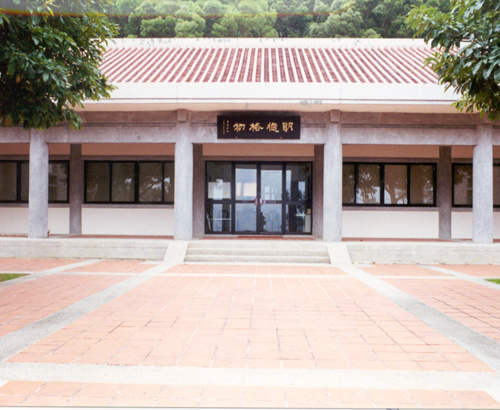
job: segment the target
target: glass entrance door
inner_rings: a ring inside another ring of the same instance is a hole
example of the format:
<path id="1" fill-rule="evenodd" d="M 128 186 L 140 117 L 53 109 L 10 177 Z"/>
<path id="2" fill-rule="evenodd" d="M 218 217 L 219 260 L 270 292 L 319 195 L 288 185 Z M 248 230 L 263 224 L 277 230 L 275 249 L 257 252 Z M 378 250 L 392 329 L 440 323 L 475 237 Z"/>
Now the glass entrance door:
<path id="1" fill-rule="evenodd" d="M 207 162 L 206 216 L 205 233 L 247 234 L 256 235 L 311 234 L 312 224 L 311 199 L 312 163 L 259 163 Z"/>
<path id="2" fill-rule="evenodd" d="M 260 168 L 259 210 L 258 212 L 260 220 L 259 227 L 261 233 L 272 233 L 279 234 L 283 233 L 283 222 L 282 218 L 283 210 L 283 172 L 282 165 L 263 164 Z"/>
<path id="3" fill-rule="evenodd" d="M 283 205 L 282 197 L 283 177 L 283 164 L 235 164 L 235 214 L 234 232 L 238 234 L 268 234 L 272 233 L 277 234 L 283 234 L 283 229 L 282 211 Z"/>
<path id="4" fill-rule="evenodd" d="M 256 164 L 235 164 L 235 188 L 234 233 L 258 233 L 257 223 L 258 209 L 259 204 L 258 197 L 258 172 Z"/>

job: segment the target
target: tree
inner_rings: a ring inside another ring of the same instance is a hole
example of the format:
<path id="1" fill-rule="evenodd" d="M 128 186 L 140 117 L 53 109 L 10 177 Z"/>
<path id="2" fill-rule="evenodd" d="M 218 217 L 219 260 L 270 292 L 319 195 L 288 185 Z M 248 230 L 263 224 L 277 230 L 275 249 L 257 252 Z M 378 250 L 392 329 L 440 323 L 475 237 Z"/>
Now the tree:
<path id="1" fill-rule="evenodd" d="M 431 42 L 431 46 L 438 49 L 426 62 L 438 76 L 440 84 L 445 84 L 447 89 L 452 87 L 461 97 L 453 104 L 457 109 L 468 112 L 479 111 L 481 115 L 486 114 L 490 120 L 498 119 L 500 114 L 500 2 L 496 0 L 452 0 L 450 13 L 441 12 L 437 8 L 429 6 L 422 6 L 411 11 L 407 20 L 407 24 L 416 31 L 416 35 L 423 36 L 427 43 Z"/>
<path id="2" fill-rule="evenodd" d="M 102 61 L 107 39 L 115 34 L 117 28 L 99 13 L 105 10 L 95 10 L 93 0 L 3 0 L 3 6 L 0 10 L 0 118 L 3 126 L 21 125 L 26 129 L 45 129 L 60 122 L 67 121 L 72 128 L 81 128 L 81 120 L 74 108 L 78 106 L 83 108 L 85 99 L 97 100 L 108 96 L 113 87 L 99 70 L 99 66 Z M 107 0 L 100 0 L 99 6 L 107 4 Z"/>
<path id="3" fill-rule="evenodd" d="M 175 18 L 171 17 L 156 17 L 158 18 L 142 20 L 141 25 L 140 33 L 141 37 L 152 38 L 164 38 L 175 37 L 175 30 L 177 22 Z"/>

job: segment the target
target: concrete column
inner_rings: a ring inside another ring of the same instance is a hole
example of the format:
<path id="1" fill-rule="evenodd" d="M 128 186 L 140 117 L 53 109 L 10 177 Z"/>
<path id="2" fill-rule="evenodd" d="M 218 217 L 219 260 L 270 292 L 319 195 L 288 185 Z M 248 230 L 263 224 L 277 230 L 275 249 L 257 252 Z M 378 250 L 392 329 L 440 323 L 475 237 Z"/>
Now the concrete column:
<path id="1" fill-rule="evenodd" d="M 193 156 L 194 160 L 193 169 L 194 176 L 193 181 L 193 233 L 194 237 L 202 237 L 205 232 L 204 216 L 205 212 L 205 164 L 203 160 L 203 145 L 199 144 L 193 145 Z"/>
<path id="2" fill-rule="evenodd" d="M 323 238 L 323 185 L 324 163 L 324 145 L 315 145 L 314 148 L 313 177 L 312 186 L 313 184 L 312 201 L 312 216 L 313 220 L 312 235 L 318 238 Z"/>
<path id="3" fill-rule="evenodd" d="M 48 145 L 44 139 L 44 132 L 37 130 L 31 130 L 30 135 L 29 181 L 29 238 L 48 238 L 48 185 L 49 179 L 48 175 L 49 171 L 49 152 Z"/>
<path id="4" fill-rule="evenodd" d="M 473 242 L 478 243 L 493 243 L 493 156 L 492 133 L 493 128 L 491 123 L 483 123 L 478 125 L 477 130 L 477 145 L 474 146 L 473 153 Z"/>
<path id="5" fill-rule="evenodd" d="M 451 146 L 441 146 L 439 149 L 439 161 L 437 165 L 437 204 L 439 211 L 439 239 L 451 239 L 452 215 L 452 150 Z"/>
<path id="6" fill-rule="evenodd" d="M 180 110 L 178 119 L 177 132 L 178 130 L 175 148 L 175 193 L 174 216 L 174 239 L 181 240 L 190 240 L 193 236 L 193 145 L 190 139 L 191 138 L 187 112 Z"/>
<path id="7" fill-rule="evenodd" d="M 70 171 L 69 214 L 69 233 L 72 235 L 78 235 L 82 234 L 82 208 L 84 193 L 84 175 L 82 155 L 82 148 L 81 144 L 71 144 L 70 149 Z"/>
<path id="8" fill-rule="evenodd" d="M 342 241 L 342 149 L 340 112 L 335 111 L 331 113 L 331 118 L 330 122 L 327 126 L 327 139 L 324 148 L 323 203 L 323 239 L 326 241 Z"/>

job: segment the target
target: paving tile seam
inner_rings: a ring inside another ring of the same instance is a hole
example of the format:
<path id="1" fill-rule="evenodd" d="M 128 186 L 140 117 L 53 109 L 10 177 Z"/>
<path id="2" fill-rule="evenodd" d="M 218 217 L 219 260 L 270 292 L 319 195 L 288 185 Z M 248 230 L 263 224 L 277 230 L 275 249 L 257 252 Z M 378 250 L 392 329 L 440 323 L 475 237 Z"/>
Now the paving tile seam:
<path id="1" fill-rule="evenodd" d="M 69 264 L 46 270 L 44 270 L 44 272 L 49 273 L 57 273 L 65 271 L 69 269 L 73 269 L 93 264 L 99 261 L 97 260 L 99 259 L 89 259 L 91 260 L 86 260 Z"/>
<path id="2" fill-rule="evenodd" d="M 461 347 L 473 354 L 497 372 L 500 371 L 500 344 L 486 336 L 463 324 L 434 308 L 428 305 L 409 294 L 392 285 L 380 278 L 369 274 L 359 269 L 353 267 L 348 270 L 351 275 L 383 296 L 390 300 L 403 309 Z"/>
<path id="3" fill-rule="evenodd" d="M 58 330 L 63 328 L 71 323 L 129 291 L 150 278 L 146 276 L 133 275 L 127 279 L 106 288 L 53 313 L 39 320 L 12 332 L 0 338 L 0 362 L 5 360 L 22 351 Z"/>
<path id="4" fill-rule="evenodd" d="M 169 273 L 158 274 L 154 274 L 154 276 L 171 276 L 194 277 L 223 277 L 246 278 L 252 277 L 259 278 L 326 278 L 333 279 L 337 278 L 342 279 L 350 278 L 353 279 L 353 277 L 348 275 L 340 275 L 336 274 L 332 275 L 319 275 L 297 274 L 273 274 L 275 273 L 267 274 L 243 273 L 211 274 L 213 273 L 175 273 L 167 272 Z"/>
<path id="5" fill-rule="evenodd" d="M 500 383 L 499 373 L 475 372 L 404 371 L 301 369 L 241 369 L 171 366 L 141 366 L 43 363 L 1 363 L 0 368 L 0 381 L 25 380 L 30 381 L 59 382 L 145 384 L 228 386 L 289 387 L 353 388 L 386 389 L 407 389 L 495 391 Z M 499 398 L 500 392 L 496 392 L 496 397 Z"/>
<path id="6" fill-rule="evenodd" d="M 469 275 L 449 269 L 444 268 L 430 265 L 421 265 L 422 267 L 450 275 L 452 275 L 456 278 L 464 280 L 485 286 L 496 290 L 500 290 L 500 286 L 496 284 L 487 281 L 488 277 L 477 277 Z"/>

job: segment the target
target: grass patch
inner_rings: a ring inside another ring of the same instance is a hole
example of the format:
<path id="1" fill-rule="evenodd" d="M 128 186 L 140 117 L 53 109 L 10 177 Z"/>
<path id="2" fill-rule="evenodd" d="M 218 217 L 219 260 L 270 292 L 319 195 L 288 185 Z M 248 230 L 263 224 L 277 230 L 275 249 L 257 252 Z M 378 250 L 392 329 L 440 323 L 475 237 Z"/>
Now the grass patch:
<path id="1" fill-rule="evenodd" d="M 498 284 L 500 285 L 500 279 L 486 279 L 487 281 Z"/>
<path id="2" fill-rule="evenodd" d="M 28 276 L 25 274 L 21 274 L 7 273 L 3 273 L 5 274 L 0 274 L 0 282 L 1 282 L 18 278 L 24 276 Z"/>

